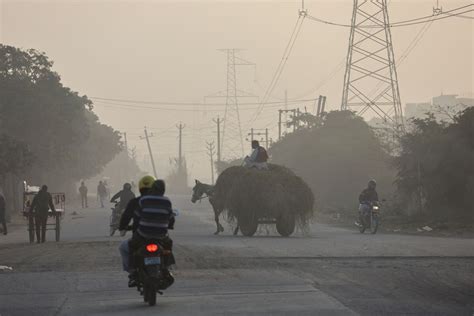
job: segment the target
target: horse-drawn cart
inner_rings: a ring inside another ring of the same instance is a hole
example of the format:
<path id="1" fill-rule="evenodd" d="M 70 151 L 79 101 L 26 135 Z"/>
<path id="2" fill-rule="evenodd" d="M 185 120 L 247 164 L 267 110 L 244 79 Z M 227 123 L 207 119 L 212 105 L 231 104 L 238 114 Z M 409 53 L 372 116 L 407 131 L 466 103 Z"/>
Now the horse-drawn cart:
<path id="1" fill-rule="evenodd" d="M 61 222 L 65 212 L 65 201 L 66 203 L 65 193 L 51 193 L 53 201 L 56 211 L 53 215 L 51 208 L 48 212 L 48 222 L 46 225 L 46 230 L 55 230 L 55 240 L 60 242 Z M 30 212 L 31 204 L 36 194 L 38 193 L 39 189 L 38 187 L 28 186 L 25 183 L 25 187 L 23 197 L 23 215 L 27 220 L 27 229 L 30 243 L 33 243 L 35 238 L 35 213 Z M 53 221 L 49 220 L 53 218 Z"/>
<path id="2" fill-rule="evenodd" d="M 306 226 L 313 214 L 314 195 L 308 185 L 299 177 L 287 168 L 269 163 L 267 170 L 259 170 L 236 166 L 230 167 L 222 172 L 217 179 L 215 186 L 205 185 L 196 180 L 196 185 L 193 190 L 193 203 L 207 195 L 214 210 L 217 228 L 216 235 L 224 230 L 219 221 L 219 214 L 226 210 L 228 215 L 227 217 L 230 222 L 237 223 L 237 228 L 234 232 L 235 235 L 239 228 L 244 236 L 252 236 L 256 233 L 259 224 L 275 224 L 277 232 L 282 236 L 286 237 L 292 235 L 298 223 L 302 228 Z"/>

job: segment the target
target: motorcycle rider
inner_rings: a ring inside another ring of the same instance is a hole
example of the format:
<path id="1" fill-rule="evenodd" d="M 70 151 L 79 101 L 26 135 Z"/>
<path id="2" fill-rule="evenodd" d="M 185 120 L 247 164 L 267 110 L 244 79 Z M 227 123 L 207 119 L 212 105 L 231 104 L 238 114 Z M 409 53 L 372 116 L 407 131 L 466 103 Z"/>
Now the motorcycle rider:
<path id="1" fill-rule="evenodd" d="M 131 200 L 135 198 L 135 194 L 132 191 L 132 187 L 130 183 L 125 183 L 122 190 L 118 192 L 111 198 L 110 202 L 113 203 L 117 203 L 117 199 L 120 199 L 116 208 L 116 210 L 121 210 L 125 209 L 128 204 Z"/>
<path id="2" fill-rule="evenodd" d="M 365 213 L 371 210 L 373 205 L 379 202 L 378 194 L 376 190 L 376 181 L 373 179 L 368 182 L 368 184 L 367 188 L 363 190 L 359 196 L 359 217 L 360 219 L 360 215 Z M 354 223 L 358 226 L 362 225 L 361 224 L 359 220 Z"/>
<path id="3" fill-rule="evenodd" d="M 129 287 L 136 286 L 137 273 L 133 253 L 148 239 L 159 239 L 163 247 L 168 250 L 172 250 L 172 241 L 168 235 L 168 229 L 174 229 L 174 216 L 171 202 L 168 198 L 164 196 L 165 190 L 165 182 L 162 180 L 153 181 L 154 177 L 148 176 L 141 179 L 139 183 L 139 188 L 142 195 L 138 198 L 134 199 L 128 204 L 126 209 L 122 216 L 119 227 L 121 232 L 127 229 L 129 222 L 133 217 L 133 235 L 131 239 L 122 243 L 120 248 L 124 270 L 129 272 Z M 172 255 L 166 257 L 166 266 L 168 267 L 175 263 L 174 258 Z M 170 271 L 166 271 L 170 284 L 174 281 Z"/>

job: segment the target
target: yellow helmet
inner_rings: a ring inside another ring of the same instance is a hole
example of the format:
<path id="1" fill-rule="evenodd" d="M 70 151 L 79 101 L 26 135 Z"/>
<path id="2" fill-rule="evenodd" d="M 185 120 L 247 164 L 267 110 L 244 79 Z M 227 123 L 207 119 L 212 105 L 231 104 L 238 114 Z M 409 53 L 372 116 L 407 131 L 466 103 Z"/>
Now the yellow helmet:
<path id="1" fill-rule="evenodd" d="M 139 189 L 139 190 L 146 189 L 151 189 L 153 185 L 154 181 L 155 183 L 155 178 L 152 176 L 148 175 L 141 178 L 138 185 Z"/>

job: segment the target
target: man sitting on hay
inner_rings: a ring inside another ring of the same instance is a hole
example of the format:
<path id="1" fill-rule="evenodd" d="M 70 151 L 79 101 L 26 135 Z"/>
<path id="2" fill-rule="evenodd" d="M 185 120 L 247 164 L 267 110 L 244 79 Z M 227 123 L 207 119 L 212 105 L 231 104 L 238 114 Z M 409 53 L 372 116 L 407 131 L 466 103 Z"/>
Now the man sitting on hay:
<path id="1" fill-rule="evenodd" d="M 245 157 L 243 165 L 248 168 L 254 168 L 262 170 L 263 169 L 268 169 L 268 167 L 267 162 L 269 157 L 265 148 L 261 146 L 257 140 L 253 140 L 251 144 L 252 146 L 252 152 L 250 156 Z"/>

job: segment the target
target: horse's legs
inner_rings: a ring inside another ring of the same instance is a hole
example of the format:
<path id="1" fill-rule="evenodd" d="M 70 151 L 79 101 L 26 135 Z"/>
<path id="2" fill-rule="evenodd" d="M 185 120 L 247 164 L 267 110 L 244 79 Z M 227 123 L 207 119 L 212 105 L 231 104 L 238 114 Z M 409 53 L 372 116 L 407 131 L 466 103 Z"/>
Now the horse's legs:
<path id="1" fill-rule="evenodd" d="M 233 234 L 234 236 L 238 234 L 239 228 L 238 224 L 234 230 Z"/>
<path id="2" fill-rule="evenodd" d="M 219 233 L 224 231 L 224 229 L 222 225 L 220 224 L 219 220 L 219 216 L 222 211 L 221 209 L 217 209 L 217 208 L 213 206 L 213 208 L 215 215 L 215 220 L 217 228 L 216 232 L 214 233 L 215 235 L 219 234 Z"/>

